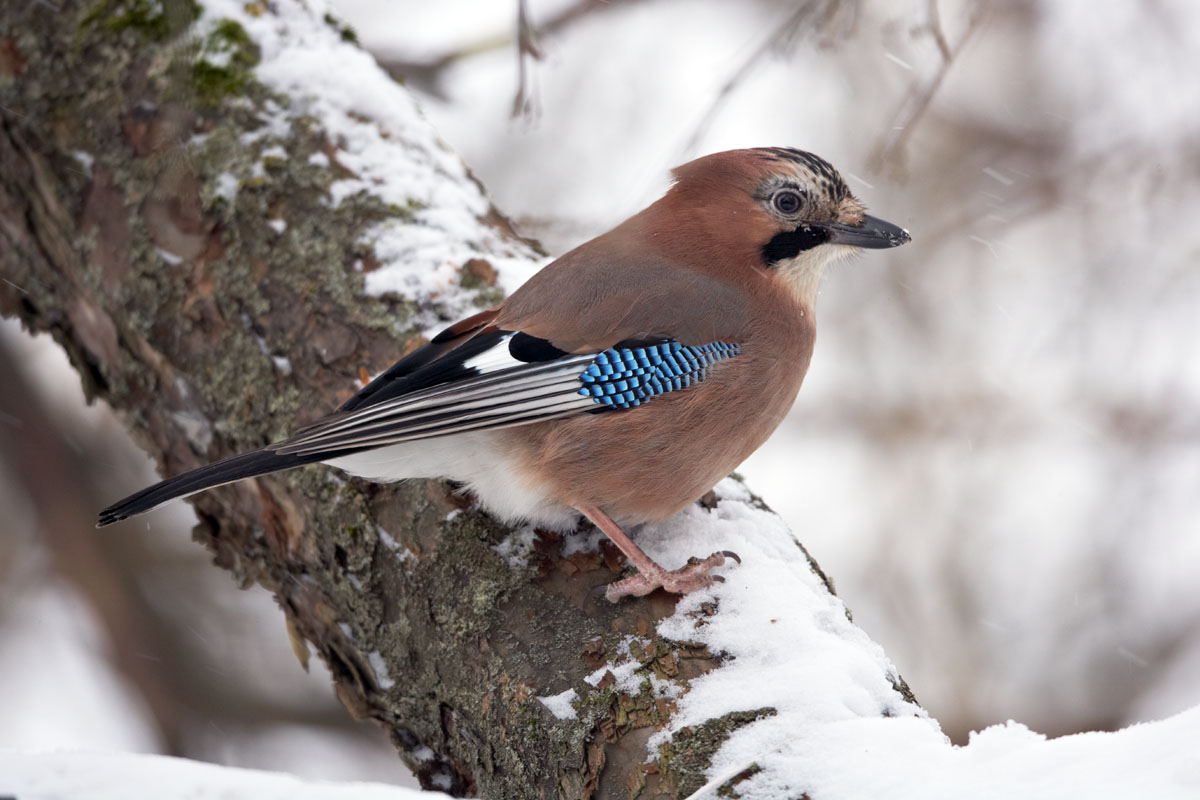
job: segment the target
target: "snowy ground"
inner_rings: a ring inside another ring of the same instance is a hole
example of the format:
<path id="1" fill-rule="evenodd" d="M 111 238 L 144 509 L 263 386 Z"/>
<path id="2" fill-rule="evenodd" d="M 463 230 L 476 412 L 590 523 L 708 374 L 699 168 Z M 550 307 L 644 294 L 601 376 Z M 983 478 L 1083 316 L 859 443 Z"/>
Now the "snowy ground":
<path id="1" fill-rule="evenodd" d="M 371 783 L 336 783 L 319 781 L 305 781 L 287 774 L 218 766 L 187 760 L 161 756 L 81 751 L 36 752 L 0 749 L 0 797 L 32 800 L 415 800 L 447 796 L 442 794 Z"/>

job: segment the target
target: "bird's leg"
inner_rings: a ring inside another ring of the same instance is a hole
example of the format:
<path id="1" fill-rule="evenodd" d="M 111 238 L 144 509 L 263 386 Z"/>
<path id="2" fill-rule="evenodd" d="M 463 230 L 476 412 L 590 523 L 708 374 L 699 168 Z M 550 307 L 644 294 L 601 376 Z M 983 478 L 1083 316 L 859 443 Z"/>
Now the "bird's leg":
<path id="1" fill-rule="evenodd" d="M 729 551 L 716 552 L 704 559 L 691 558 L 685 567 L 668 571 L 653 560 L 629 538 L 616 522 L 598 507 L 589 505 L 579 505 L 575 508 L 592 522 L 623 552 L 639 574 L 611 583 L 606 587 L 605 596 L 610 602 L 616 602 L 625 596 L 644 596 L 658 588 L 677 594 L 685 594 L 723 580 L 720 576 L 709 575 L 710 570 L 723 564 L 728 556 L 741 563 L 736 554 Z"/>

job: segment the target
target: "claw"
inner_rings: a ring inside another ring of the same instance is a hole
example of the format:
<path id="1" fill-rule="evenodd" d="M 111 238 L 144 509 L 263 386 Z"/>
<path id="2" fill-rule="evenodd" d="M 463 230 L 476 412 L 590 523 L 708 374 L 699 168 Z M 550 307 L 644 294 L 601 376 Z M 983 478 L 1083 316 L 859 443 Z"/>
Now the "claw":
<path id="1" fill-rule="evenodd" d="M 731 558 L 739 564 L 743 563 L 741 559 L 734 551 L 724 550 L 720 552 L 725 556 Z"/>
<path id="2" fill-rule="evenodd" d="M 599 602 L 602 597 L 606 597 L 606 592 L 609 584 L 600 584 L 593 587 L 585 594 L 585 603 L 590 603 L 599 605 Z"/>
<path id="3" fill-rule="evenodd" d="M 703 560 L 696 557 L 689 558 L 685 566 L 669 572 L 653 562 L 640 567 L 639 573 L 609 585 L 605 591 L 605 596 L 609 601 L 616 602 L 626 596 L 644 596 L 659 588 L 673 594 L 684 594 L 717 583 L 726 582 L 724 577 L 710 574 L 710 570 L 723 564 L 728 556 L 741 563 L 736 554 L 728 551 L 714 553 Z"/>

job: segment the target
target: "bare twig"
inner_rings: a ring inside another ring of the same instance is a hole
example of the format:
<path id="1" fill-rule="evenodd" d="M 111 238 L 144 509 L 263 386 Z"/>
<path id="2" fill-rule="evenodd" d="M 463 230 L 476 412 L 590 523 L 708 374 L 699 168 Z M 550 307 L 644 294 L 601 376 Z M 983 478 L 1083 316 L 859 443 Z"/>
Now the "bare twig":
<path id="1" fill-rule="evenodd" d="M 519 3 L 516 35 L 510 32 L 501 32 L 481 38 L 436 57 L 420 60 L 407 60 L 389 57 L 377 52 L 373 54 L 381 66 L 397 79 L 405 82 L 408 86 L 445 100 L 444 76 L 450 67 L 466 59 L 516 44 L 518 48 L 521 87 L 526 85 L 526 53 L 540 60 L 542 54 L 536 45 L 537 36 L 558 34 L 594 12 L 616 9 L 634 0 L 577 0 L 579 1 L 561 10 L 536 27 L 531 24 L 523 1 Z M 515 107 L 522 98 L 519 90 Z M 534 49 L 524 50 L 527 43 Z"/>
<path id="2" fill-rule="evenodd" d="M 513 101 L 511 116 L 515 118 L 519 117 L 532 118 L 536 117 L 539 109 L 536 92 L 531 86 L 532 66 L 531 61 L 543 59 L 543 54 L 537 43 L 538 32 L 531 22 L 526 0 L 518 0 L 517 36 L 518 88 Z"/>
<path id="3" fill-rule="evenodd" d="M 781 52 L 792 46 L 799 37 L 802 27 L 811 19 L 817 19 L 811 29 L 819 33 L 828 30 L 840 13 L 852 13 L 857 3 L 840 3 L 835 0 L 804 0 L 742 64 L 729 78 L 720 89 L 684 147 L 684 154 L 691 154 L 710 127 L 724 105 L 741 84 L 767 56 Z"/>
<path id="4" fill-rule="evenodd" d="M 896 171 L 903 166 L 903 147 L 936 95 L 955 60 L 971 37 L 980 28 L 984 15 L 984 4 L 976 4 L 965 31 L 957 43 L 951 49 L 941 28 L 937 0 L 928 2 L 929 21 L 923 30 L 932 36 L 942 56 L 942 63 L 933 78 L 924 86 L 916 85 L 901 103 L 892 123 L 878 141 L 870 159 L 871 170 L 878 172 L 887 167 Z"/>
<path id="5" fill-rule="evenodd" d="M 941 26 L 940 15 L 938 0 L 928 0 L 928 14 L 929 18 L 928 29 L 935 41 L 943 58 L 943 62 L 947 64 L 952 60 L 953 56 L 952 52 Z"/>

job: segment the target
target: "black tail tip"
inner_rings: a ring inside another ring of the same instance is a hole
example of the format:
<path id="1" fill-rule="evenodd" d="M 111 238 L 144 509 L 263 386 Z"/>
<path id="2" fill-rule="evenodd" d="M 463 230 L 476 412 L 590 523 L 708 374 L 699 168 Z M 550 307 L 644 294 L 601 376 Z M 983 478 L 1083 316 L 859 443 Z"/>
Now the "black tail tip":
<path id="1" fill-rule="evenodd" d="M 100 512 L 95 527 L 99 529 L 123 520 L 128 518 L 129 515 L 121 513 L 116 507 L 109 507 Z"/>
<path id="2" fill-rule="evenodd" d="M 118 501 L 100 512 L 97 521 L 97 529 L 149 511 L 172 500 L 242 479 L 259 476 L 326 458 L 328 454 L 308 455 L 302 456 L 276 453 L 270 450 L 258 450 L 224 459 L 164 480 Z"/>

